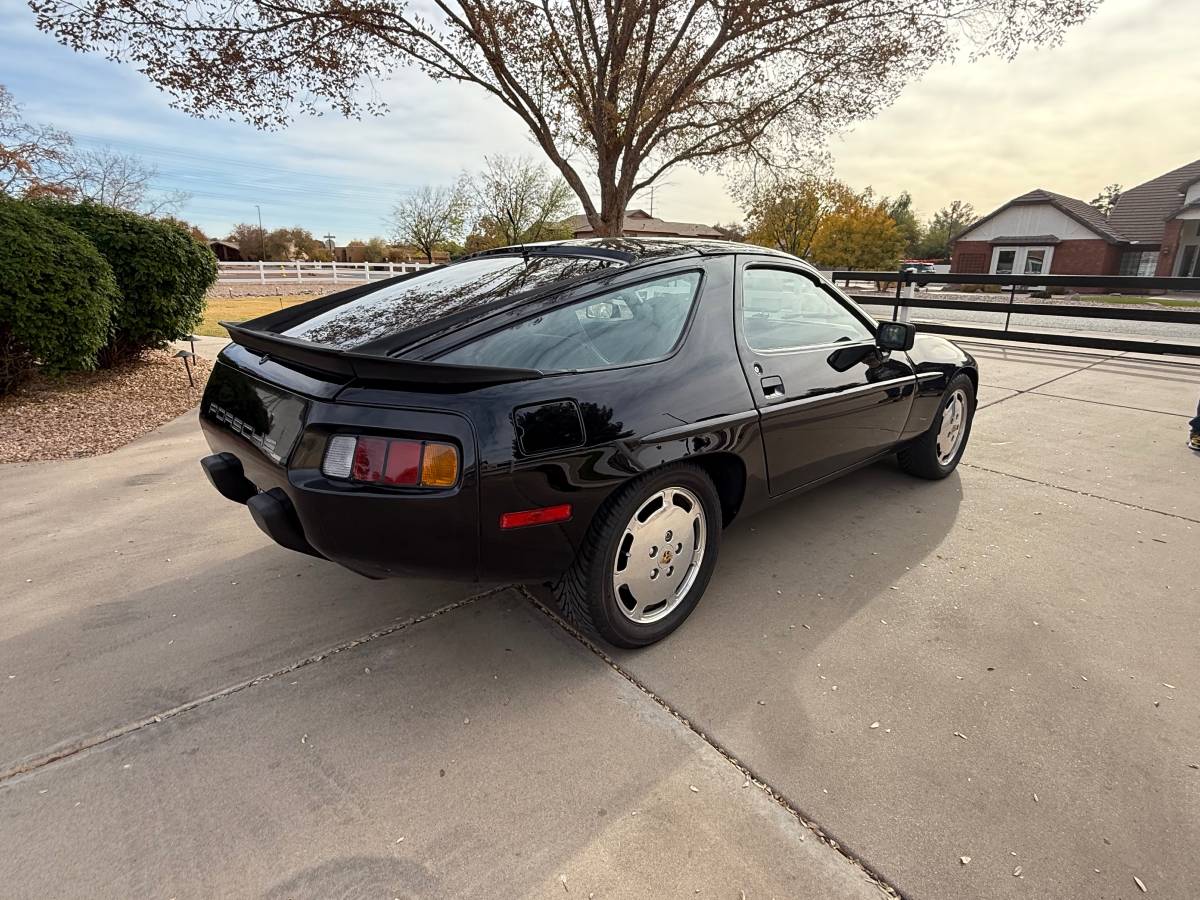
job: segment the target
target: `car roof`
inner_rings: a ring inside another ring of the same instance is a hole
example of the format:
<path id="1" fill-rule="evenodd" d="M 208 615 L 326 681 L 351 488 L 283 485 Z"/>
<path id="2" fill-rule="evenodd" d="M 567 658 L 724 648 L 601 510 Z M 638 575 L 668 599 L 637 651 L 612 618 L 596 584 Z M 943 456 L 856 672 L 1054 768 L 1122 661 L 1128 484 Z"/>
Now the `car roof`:
<path id="1" fill-rule="evenodd" d="M 797 262 L 797 257 L 771 248 L 739 242 L 704 238 L 679 238 L 609 237 L 605 238 L 586 238 L 513 245 L 482 251 L 471 256 L 534 254 L 593 256 L 617 260 L 630 264 L 652 260 L 656 261 L 673 257 L 710 256 L 748 253 L 776 256 Z"/>

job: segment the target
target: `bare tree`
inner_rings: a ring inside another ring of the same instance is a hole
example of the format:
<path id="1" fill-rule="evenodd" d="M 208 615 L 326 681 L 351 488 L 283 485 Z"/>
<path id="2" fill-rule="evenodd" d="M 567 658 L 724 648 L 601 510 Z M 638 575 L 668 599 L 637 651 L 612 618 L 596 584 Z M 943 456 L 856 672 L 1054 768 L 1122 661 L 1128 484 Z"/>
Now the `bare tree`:
<path id="1" fill-rule="evenodd" d="M 434 79 L 476 84 L 519 118 L 577 196 L 596 234 L 620 234 L 628 200 L 681 162 L 701 169 L 735 157 L 783 165 L 835 129 L 876 113 L 910 79 L 965 47 L 1010 58 L 1025 44 L 1057 44 L 1066 29 L 1089 16 L 1100 0 L 591 0 L 432 0 L 418 4 L 392 0 L 29 0 L 41 28 L 77 50 L 99 51 L 135 64 L 180 107 L 196 115 L 240 114 L 261 127 L 281 125 L 299 110 L 328 106 L 350 117 L 384 110 L 367 86 L 403 65 L 415 65 Z"/>
<path id="2" fill-rule="evenodd" d="M 49 126 L 25 122 L 20 106 L 4 85 L 0 85 L 0 193 L 16 196 L 65 193 L 61 183 L 64 167 L 75 149 L 70 134 Z"/>
<path id="3" fill-rule="evenodd" d="M 425 254 L 427 261 L 432 262 L 434 251 L 457 239 L 461 234 L 467 209 L 467 201 L 461 186 L 423 186 L 404 198 L 394 207 L 390 221 L 393 238 L 399 243 L 417 247 Z"/>
<path id="4" fill-rule="evenodd" d="M 485 166 L 479 173 L 466 179 L 465 185 L 479 222 L 477 229 L 494 234 L 502 244 L 513 244 L 568 237 L 563 231 L 561 222 L 577 208 L 573 192 L 562 178 L 550 176 L 543 166 L 528 158 L 518 158 L 496 155 L 485 158 Z"/>
<path id="5" fill-rule="evenodd" d="M 81 150 L 72 153 L 67 161 L 63 181 L 71 190 L 74 198 L 154 216 L 175 214 L 191 196 L 181 191 L 158 192 L 154 188 L 154 181 L 159 175 L 157 168 L 144 162 L 134 155 L 118 153 L 107 147 L 101 149 Z"/>

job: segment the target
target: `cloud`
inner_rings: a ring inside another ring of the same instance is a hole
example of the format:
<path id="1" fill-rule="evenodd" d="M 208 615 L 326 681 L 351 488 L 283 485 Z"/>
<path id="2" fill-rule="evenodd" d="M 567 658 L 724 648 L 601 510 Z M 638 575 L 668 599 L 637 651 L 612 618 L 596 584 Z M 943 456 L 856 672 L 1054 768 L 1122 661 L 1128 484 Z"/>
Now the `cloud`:
<path id="1" fill-rule="evenodd" d="M 1012 63 L 994 59 L 942 63 L 905 89 L 894 105 L 869 122 L 853 124 L 831 144 L 835 173 L 855 187 L 873 186 L 882 195 L 908 190 L 925 216 L 957 197 L 971 201 L 982 212 L 1036 186 L 1090 199 L 1107 182 L 1137 183 L 1200 156 L 1200 119 L 1191 110 L 1200 91 L 1200 54 L 1194 50 L 1198 22 L 1195 0 L 1108 0 L 1091 21 L 1069 33 L 1062 47 L 1028 50 Z M 268 225 L 299 225 L 346 240 L 384 232 L 383 220 L 395 199 L 416 184 L 448 182 L 493 152 L 539 154 L 520 121 L 477 88 L 432 82 L 414 70 L 402 70 L 377 88 L 392 109 L 386 117 L 351 122 L 332 116 L 300 119 L 284 131 L 265 133 L 239 122 L 197 120 L 169 107 L 167 98 L 133 68 L 68 50 L 37 30 L 25 5 L 0 0 L 0 77 L 26 106 L 28 117 L 69 129 L 87 143 L 139 154 L 160 168 L 160 186 L 194 194 L 183 214 L 213 233 L 224 233 L 234 222 L 251 220 L 259 203 Z M 654 213 L 668 218 L 709 223 L 741 218 L 721 175 L 677 168 L 655 190 Z M 646 192 L 635 203 L 650 207 Z"/>

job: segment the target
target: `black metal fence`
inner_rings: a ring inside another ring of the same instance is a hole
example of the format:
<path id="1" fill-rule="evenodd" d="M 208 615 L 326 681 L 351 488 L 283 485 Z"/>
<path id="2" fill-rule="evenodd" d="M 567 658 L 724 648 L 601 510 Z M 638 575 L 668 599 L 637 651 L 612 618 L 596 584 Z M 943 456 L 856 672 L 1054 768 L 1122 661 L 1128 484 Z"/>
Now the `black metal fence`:
<path id="1" fill-rule="evenodd" d="M 837 282 L 873 282 L 894 287 L 894 297 L 876 294 L 850 294 L 858 303 L 893 306 L 893 319 L 899 318 L 899 309 L 964 310 L 1005 313 L 1003 328 L 952 322 L 919 322 L 920 330 L 932 333 L 1109 350 L 1200 356 L 1200 330 L 1195 343 L 1141 339 L 1117 335 L 1071 334 L 1012 326 L 1012 315 L 1031 315 L 1092 320 L 1111 320 L 1200 326 L 1200 306 L 1195 309 L 1105 307 L 1017 300 L 1018 289 L 1105 288 L 1117 293 L 1137 295 L 1150 291 L 1189 291 L 1200 295 L 1200 278 L 1112 276 L 1034 275 L 986 275 L 957 273 L 873 272 L 837 270 L 831 276 Z M 1007 300 L 963 300 L 908 296 L 910 287 L 917 288 L 933 284 L 998 286 L 1008 292 Z"/>

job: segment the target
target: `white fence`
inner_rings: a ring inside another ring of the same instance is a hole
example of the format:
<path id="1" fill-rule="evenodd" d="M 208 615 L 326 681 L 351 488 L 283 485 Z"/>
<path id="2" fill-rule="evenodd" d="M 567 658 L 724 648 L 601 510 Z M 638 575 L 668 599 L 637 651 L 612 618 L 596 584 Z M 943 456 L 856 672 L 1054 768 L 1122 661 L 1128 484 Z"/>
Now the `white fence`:
<path id="1" fill-rule="evenodd" d="M 235 283 L 317 282 L 362 282 L 383 279 L 432 267 L 430 263 L 351 263 L 292 261 L 283 262 L 219 262 L 218 282 L 226 284 Z"/>

